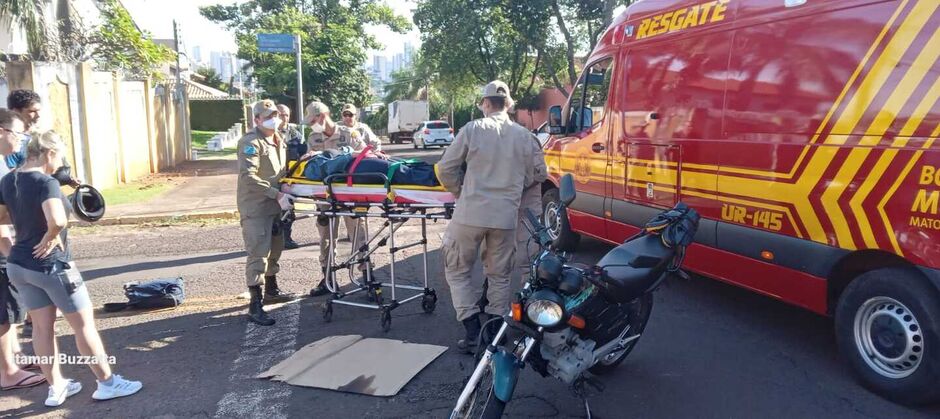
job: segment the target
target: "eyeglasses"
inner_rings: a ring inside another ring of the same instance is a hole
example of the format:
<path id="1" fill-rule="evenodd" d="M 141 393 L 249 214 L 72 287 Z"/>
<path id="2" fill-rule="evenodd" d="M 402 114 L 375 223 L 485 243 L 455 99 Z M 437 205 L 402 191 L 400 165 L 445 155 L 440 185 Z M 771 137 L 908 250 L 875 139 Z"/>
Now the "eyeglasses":
<path id="1" fill-rule="evenodd" d="M 341 115 L 344 117 L 352 117 L 355 115 L 352 113 L 346 112 Z"/>
<path id="2" fill-rule="evenodd" d="M 25 134 L 21 132 L 17 132 L 10 129 L 4 127 L 0 127 L 0 129 L 1 129 L 10 133 L 13 134 L 18 137 L 21 137 Z"/>

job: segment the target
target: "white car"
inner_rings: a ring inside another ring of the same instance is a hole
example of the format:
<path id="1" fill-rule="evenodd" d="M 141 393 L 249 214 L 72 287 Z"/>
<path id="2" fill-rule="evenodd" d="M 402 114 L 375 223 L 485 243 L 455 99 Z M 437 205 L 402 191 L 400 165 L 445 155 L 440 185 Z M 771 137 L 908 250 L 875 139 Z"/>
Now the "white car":
<path id="1" fill-rule="evenodd" d="M 413 146 L 416 150 L 419 146 L 426 149 L 430 146 L 438 146 L 442 147 L 452 144 L 454 140 L 454 131 L 446 121 L 435 120 L 433 121 L 424 121 L 414 134 Z"/>

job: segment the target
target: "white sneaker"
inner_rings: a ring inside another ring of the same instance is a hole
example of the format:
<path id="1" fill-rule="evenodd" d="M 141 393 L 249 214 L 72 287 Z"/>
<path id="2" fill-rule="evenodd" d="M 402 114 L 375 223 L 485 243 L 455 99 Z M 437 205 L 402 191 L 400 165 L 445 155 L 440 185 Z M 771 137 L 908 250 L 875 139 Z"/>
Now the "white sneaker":
<path id="1" fill-rule="evenodd" d="M 142 383 L 138 381 L 133 381 L 127 380 L 116 374 L 112 374 L 112 385 L 107 385 L 99 381 L 98 383 L 97 390 L 93 393 L 92 398 L 99 401 L 112 399 L 132 395 L 140 391 L 142 387 Z"/>
<path id="2" fill-rule="evenodd" d="M 81 391 L 82 387 L 81 383 L 67 378 L 66 384 L 58 388 L 49 385 L 48 395 L 44 406 L 53 407 L 61 406 L 67 398 L 76 394 Z"/>

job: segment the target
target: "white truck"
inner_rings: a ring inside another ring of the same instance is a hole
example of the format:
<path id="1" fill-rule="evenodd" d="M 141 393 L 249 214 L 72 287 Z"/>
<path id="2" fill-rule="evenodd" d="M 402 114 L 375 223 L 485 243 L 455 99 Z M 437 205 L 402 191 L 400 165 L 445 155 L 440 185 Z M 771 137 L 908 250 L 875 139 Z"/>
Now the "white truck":
<path id="1" fill-rule="evenodd" d="M 406 140 L 413 140 L 413 135 L 416 129 L 425 121 L 429 119 L 429 105 L 427 101 L 402 100 L 398 100 L 389 104 L 388 115 L 388 136 L 392 144 L 402 143 Z"/>

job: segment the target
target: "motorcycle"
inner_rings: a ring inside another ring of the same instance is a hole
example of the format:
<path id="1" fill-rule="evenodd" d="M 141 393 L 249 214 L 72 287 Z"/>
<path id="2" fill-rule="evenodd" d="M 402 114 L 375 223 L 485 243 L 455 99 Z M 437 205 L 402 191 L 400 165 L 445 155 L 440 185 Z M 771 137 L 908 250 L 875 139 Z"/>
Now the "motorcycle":
<path id="1" fill-rule="evenodd" d="M 484 325 L 480 340 L 499 321 L 501 325 L 486 345 L 478 345 L 477 363 L 449 418 L 499 418 L 512 397 L 520 372 L 527 364 L 544 377 L 552 376 L 569 385 L 582 400 L 589 419 L 591 414 L 586 395 L 586 384 L 602 392 L 604 386 L 595 376 L 614 370 L 634 348 L 648 321 L 653 305 L 652 294 L 668 276 L 688 277 L 680 268 L 687 246 L 691 243 L 697 229 L 699 214 L 680 202 L 676 207 L 657 216 L 640 232 L 609 252 L 593 267 L 569 263 L 569 255 L 554 249 L 548 231 L 530 211 L 527 215 L 526 227 L 541 250 L 532 262 L 529 279 L 513 301 L 508 315 L 491 319 Z M 569 173 L 561 178 L 559 195 L 562 206 L 569 206 L 575 199 L 573 177 Z"/>

